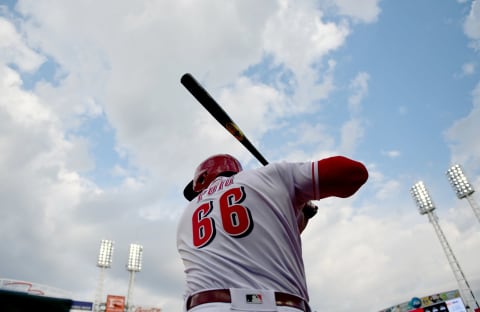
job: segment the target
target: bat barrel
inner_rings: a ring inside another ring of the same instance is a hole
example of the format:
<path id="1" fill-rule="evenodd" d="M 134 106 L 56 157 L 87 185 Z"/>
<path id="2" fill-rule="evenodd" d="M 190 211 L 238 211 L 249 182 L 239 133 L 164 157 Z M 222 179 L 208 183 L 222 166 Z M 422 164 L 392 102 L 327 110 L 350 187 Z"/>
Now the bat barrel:
<path id="1" fill-rule="evenodd" d="M 206 90 L 202 86 L 190 73 L 186 73 L 181 78 L 181 83 L 213 117 L 245 147 L 262 165 L 267 165 L 268 161 L 263 156 L 248 139 L 237 125 Z"/>

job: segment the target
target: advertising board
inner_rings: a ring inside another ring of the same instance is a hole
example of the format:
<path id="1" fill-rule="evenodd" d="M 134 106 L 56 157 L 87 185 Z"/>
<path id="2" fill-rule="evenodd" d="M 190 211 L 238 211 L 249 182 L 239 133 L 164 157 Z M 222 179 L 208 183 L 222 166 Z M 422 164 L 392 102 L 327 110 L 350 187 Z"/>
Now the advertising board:
<path id="1" fill-rule="evenodd" d="M 393 306 L 387 308 L 379 311 L 380 312 L 467 312 L 466 308 L 458 290 L 452 290 L 421 297 L 414 297 L 409 300 Z"/>

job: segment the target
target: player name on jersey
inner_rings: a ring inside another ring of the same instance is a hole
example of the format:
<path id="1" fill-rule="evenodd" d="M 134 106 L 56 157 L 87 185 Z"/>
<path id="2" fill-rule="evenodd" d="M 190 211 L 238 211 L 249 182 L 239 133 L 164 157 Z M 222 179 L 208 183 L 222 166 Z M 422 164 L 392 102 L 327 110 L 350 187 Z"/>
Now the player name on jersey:
<path id="1" fill-rule="evenodd" d="M 216 183 L 215 184 L 215 180 L 211 185 L 210 183 L 210 187 L 204 190 L 199 194 L 197 198 L 197 202 L 202 200 L 205 195 L 211 195 L 218 191 L 220 191 L 224 189 L 224 187 L 227 187 L 233 184 L 234 178 L 234 176 L 233 176 L 226 179 L 222 179 Z"/>

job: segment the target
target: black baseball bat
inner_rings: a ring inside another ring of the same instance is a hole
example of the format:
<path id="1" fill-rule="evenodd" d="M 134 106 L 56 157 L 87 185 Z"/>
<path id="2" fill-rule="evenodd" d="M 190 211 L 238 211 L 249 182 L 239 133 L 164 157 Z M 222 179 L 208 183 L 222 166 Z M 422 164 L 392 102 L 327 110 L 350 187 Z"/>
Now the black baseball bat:
<path id="1" fill-rule="evenodd" d="M 238 126 L 221 107 L 216 101 L 203 87 L 190 73 L 186 73 L 181 78 L 181 82 L 183 85 L 197 100 L 208 112 L 250 152 L 262 165 L 267 165 L 268 161 L 264 157 L 249 140 L 244 134 Z"/>
<path id="2" fill-rule="evenodd" d="M 211 115 L 246 148 L 263 165 L 267 165 L 268 161 L 263 156 L 248 139 L 237 125 L 221 107 L 215 100 L 203 87 L 190 73 L 185 73 L 181 78 L 181 82 L 184 86 Z M 311 202 L 308 202 L 303 209 L 305 215 L 308 219 L 312 217 L 317 213 L 318 207 Z M 192 198 L 198 194 L 192 192 L 193 181 L 191 181 L 184 191 L 185 197 L 189 200 L 194 199 Z"/>

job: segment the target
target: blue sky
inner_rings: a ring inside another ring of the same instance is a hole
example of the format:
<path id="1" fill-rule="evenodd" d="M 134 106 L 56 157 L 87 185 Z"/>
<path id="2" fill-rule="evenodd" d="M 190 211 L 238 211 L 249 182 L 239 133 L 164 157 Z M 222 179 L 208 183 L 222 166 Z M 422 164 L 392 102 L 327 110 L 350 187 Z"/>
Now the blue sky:
<path id="1" fill-rule="evenodd" d="M 10 250 L 0 254 L 0 278 L 18 279 L 62 289 L 78 300 L 93 300 L 98 279 L 95 261 L 101 239 L 113 239 L 116 245 L 113 266 L 107 273 L 104 293 L 127 295 L 128 275 L 124 268 L 130 242 L 144 244 L 144 268 L 136 278 L 135 301 L 144 306 L 160 306 L 165 311 L 179 311 L 183 290 L 183 269 L 175 248 L 175 226 L 185 203 L 181 193 L 199 161 L 212 154 L 225 152 L 237 156 L 248 170 L 261 165 L 198 104 L 179 82 L 185 72 L 191 72 L 219 102 L 269 161 L 307 161 L 340 154 L 365 162 L 371 175 L 368 184 L 350 200 L 328 199 L 319 202 L 320 211 L 303 235 L 304 258 L 313 309 L 320 311 L 376 311 L 411 298 L 458 288 L 431 223 L 418 213 L 408 189 L 422 179 L 433 197 L 443 230 L 479 301 L 480 297 L 480 273 L 477 262 L 480 255 L 480 226 L 467 202 L 457 200 L 444 174 L 453 163 L 461 163 L 475 188 L 480 188 L 480 144 L 477 139 L 480 128 L 480 3 L 466 0 L 435 1 L 327 0 L 209 1 L 195 2 L 163 1 L 112 1 L 67 3 L 63 1 L 0 1 L 0 157 L 2 208 L 0 215 L 1 250 Z"/>

